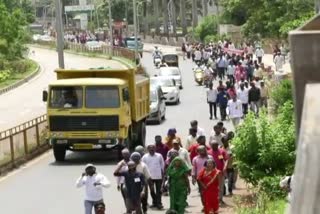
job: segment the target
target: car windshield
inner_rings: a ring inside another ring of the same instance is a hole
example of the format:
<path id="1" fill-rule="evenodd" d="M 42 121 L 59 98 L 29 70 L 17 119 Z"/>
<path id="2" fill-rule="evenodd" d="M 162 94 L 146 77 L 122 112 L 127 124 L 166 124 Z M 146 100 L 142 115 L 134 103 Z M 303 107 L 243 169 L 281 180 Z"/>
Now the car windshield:
<path id="1" fill-rule="evenodd" d="M 164 55 L 163 58 L 165 61 L 178 61 L 178 59 L 177 55 Z"/>
<path id="2" fill-rule="evenodd" d="M 81 108 L 82 106 L 82 96 L 83 92 L 82 87 L 74 86 L 67 87 L 63 86 L 55 86 L 57 87 L 52 87 L 50 90 L 50 97 L 49 106 L 52 108 Z"/>
<path id="3" fill-rule="evenodd" d="M 163 87 L 174 87 L 174 83 L 172 79 L 153 79 L 155 80 L 151 80 L 151 84 L 156 85 Z"/>
<path id="4" fill-rule="evenodd" d="M 176 68 L 161 68 L 159 74 L 161 76 L 176 76 L 180 75 L 180 73 L 178 69 Z"/>
<path id="5" fill-rule="evenodd" d="M 86 107 L 89 108 L 117 108 L 120 106 L 119 91 L 118 87 L 114 86 L 89 86 L 87 87 L 86 88 Z"/>
<path id="6" fill-rule="evenodd" d="M 151 89 L 150 94 L 150 102 L 157 102 L 158 100 L 158 95 L 156 91 L 154 90 L 152 91 Z"/>

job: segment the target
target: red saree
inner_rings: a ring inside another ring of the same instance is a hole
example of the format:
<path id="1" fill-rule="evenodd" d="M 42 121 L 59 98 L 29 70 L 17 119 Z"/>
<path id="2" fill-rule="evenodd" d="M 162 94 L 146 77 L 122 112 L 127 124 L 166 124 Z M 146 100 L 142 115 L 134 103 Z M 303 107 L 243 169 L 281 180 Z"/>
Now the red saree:
<path id="1" fill-rule="evenodd" d="M 208 188 L 203 189 L 202 192 L 204 203 L 204 208 L 205 214 L 215 214 L 218 212 L 219 206 L 219 175 L 220 171 L 216 169 L 215 169 L 210 172 L 206 172 L 205 168 L 203 168 L 199 174 L 198 179 L 201 183 L 205 185 Z M 213 179 L 215 180 L 212 182 L 210 181 Z"/>

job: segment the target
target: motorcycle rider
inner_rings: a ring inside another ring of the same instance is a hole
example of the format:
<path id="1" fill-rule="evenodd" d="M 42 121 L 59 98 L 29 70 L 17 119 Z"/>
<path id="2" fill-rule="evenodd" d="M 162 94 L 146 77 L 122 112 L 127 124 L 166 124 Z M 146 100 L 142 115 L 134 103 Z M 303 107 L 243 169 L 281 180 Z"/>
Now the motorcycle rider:
<path id="1" fill-rule="evenodd" d="M 158 58 L 162 59 L 162 55 L 161 52 L 157 46 L 155 46 L 155 49 L 152 55 L 153 57 L 154 65 L 155 63 L 155 59 Z"/>

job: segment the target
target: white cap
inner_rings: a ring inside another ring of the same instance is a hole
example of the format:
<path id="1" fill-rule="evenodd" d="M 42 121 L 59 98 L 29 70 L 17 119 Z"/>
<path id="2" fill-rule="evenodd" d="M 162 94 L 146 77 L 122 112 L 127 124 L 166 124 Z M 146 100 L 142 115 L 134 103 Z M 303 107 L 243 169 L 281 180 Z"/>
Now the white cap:
<path id="1" fill-rule="evenodd" d="M 86 169 L 90 167 L 96 168 L 93 164 L 89 163 L 85 166 L 85 170 Z"/>

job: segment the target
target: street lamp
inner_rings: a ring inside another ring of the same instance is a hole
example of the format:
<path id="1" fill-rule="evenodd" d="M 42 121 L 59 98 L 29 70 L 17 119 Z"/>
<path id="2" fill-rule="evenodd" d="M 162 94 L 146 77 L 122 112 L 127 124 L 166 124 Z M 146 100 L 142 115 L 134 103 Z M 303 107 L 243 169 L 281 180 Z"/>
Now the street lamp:
<path id="1" fill-rule="evenodd" d="M 139 10 L 143 4 L 143 2 L 138 2 L 137 7 L 137 32 L 140 33 L 140 25 L 139 14 Z"/>
<path id="2" fill-rule="evenodd" d="M 64 67 L 64 39 L 63 32 L 62 15 L 62 11 L 61 0 L 55 0 L 56 16 L 56 28 L 57 44 L 58 60 L 59 64 L 59 68 L 64 69 L 65 65 Z"/>
<path id="3" fill-rule="evenodd" d="M 137 32 L 137 5 L 136 0 L 133 0 L 133 7 L 134 23 L 134 29 L 135 45 L 135 57 L 136 61 L 138 57 L 138 42 L 137 35 L 138 37 Z"/>
<path id="4" fill-rule="evenodd" d="M 111 0 L 108 1 L 109 6 L 108 4 L 109 14 L 109 27 L 110 39 L 111 43 L 110 41 L 111 47 L 111 56 L 113 56 L 113 35 L 112 20 L 112 16 L 111 5 L 112 7 L 111 2 Z"/>

